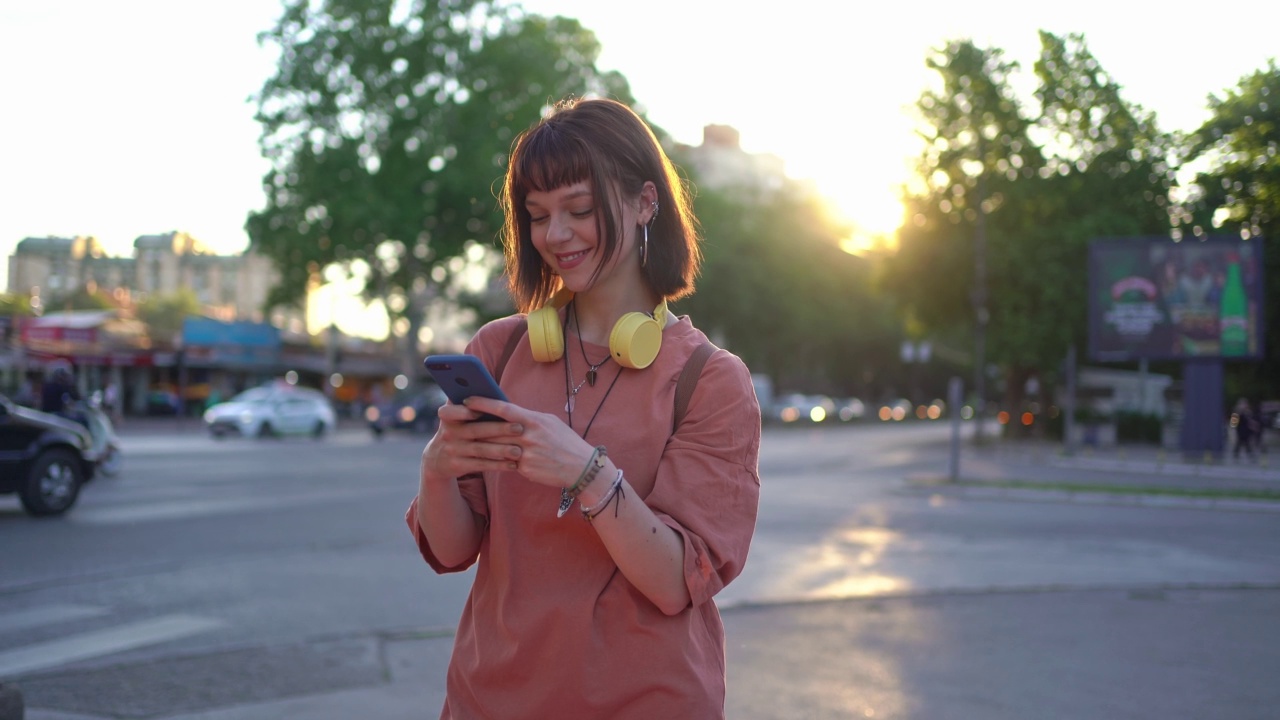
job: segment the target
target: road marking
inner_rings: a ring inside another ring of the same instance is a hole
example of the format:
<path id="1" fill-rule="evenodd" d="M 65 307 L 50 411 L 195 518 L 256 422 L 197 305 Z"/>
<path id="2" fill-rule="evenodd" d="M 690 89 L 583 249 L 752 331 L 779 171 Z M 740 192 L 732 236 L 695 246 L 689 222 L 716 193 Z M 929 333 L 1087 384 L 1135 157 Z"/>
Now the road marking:
<path id="1" fill-rule="evenodd" d="M 8 632 L 62 622 L 102 616 L 108 613 L 107 609 L 97 607 L 76 605 L 53 605 L 45 607 L 35 608 L 10 613 L 0 614 L 0 633 Z"/>
<path id="2" fill-rule="evenodd" d="M 170 615 L 154 619 L 81 634 L 0 653 L 0 677 L 11 677 L 72 662 L 151 645 L 209 631 L 224 625 L 221 620 L 185 615 Z"/>
<path id="3" fill-rule="evenodd" d="M 88 506 L 77 508 L 68 520 L 76 524 L 101 525 L 130 524 L 151 521 L 163 521 L 230 513 L 264 512 L 280 508 L 292 508 L 357 499 L 367 499 L 376 495 L 393 494 L 404 495 L 404 488 L 392 487 L 373 489 L 354 487 L 325 491 L 308 491 L 272 497 L 256 496 L 163 501 L 150 503 L 140 501 L 133 505 Z"/>

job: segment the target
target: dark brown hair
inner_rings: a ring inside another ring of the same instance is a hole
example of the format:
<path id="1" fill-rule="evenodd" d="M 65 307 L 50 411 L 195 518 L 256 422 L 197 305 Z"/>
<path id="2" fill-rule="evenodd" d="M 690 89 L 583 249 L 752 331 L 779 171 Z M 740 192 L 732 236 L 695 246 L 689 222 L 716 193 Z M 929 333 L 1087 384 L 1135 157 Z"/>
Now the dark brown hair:
<path id="1" fill-rule="evenodd" d="M 648 255 L 643 275 L 650 288 L 667 301 L 691 294 L 702 261 L 697 221 L 692 212 L 688 191 L 648 125 L 628 106 L 609 99 L 569 99 L 556 104 L 551 113 L 519 136 L 514 142 L 501 197 L 505 218 L 502 236 L 510 294 L 518 310 L 526 313 L 545 304 L 560 284 L 532 244 L 529 213 L 524 202 L 531 191 L 545 192 L 585 180 L 590 183 L 597 208 L 597 229 L 603 241 L 603 266 L 612 258 L 620 243 L 617 203 L 621 197 L 638 196 L 647 180 L 656 185 L 659 214 L 649 228 Z"/>

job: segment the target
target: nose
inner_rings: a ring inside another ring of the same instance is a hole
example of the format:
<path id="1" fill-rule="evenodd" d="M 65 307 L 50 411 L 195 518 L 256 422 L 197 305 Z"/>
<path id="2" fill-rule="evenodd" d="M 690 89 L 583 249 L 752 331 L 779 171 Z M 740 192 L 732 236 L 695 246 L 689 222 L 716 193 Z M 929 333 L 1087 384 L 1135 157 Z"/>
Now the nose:
<path id="1" fill-rule="evenodd" d="M 572 229 L 568 219 L 561 214 L 557 213 L 551 215 L 548 221 L 547 238 L 548 242 L 555 243 L 562 243 L 572 238 Z"/>

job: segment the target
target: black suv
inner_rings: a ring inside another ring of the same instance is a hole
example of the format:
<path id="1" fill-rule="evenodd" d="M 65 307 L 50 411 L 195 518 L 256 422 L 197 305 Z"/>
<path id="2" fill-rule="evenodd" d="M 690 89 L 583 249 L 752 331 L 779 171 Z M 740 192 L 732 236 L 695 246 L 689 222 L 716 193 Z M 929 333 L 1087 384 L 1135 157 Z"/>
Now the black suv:
<path id="1" fill-rule="evenodd" d="M 18 493 L 25 511 L 36 516 L 60 515 L 70 509 L 76 501 L 82 485 L 94 477 L 95 463 L 84 456 L 91 446 L 91 439 L 88 429 L 74 421 L 14 404 L 9 398 L 0 394 L 0 494 Z"/>

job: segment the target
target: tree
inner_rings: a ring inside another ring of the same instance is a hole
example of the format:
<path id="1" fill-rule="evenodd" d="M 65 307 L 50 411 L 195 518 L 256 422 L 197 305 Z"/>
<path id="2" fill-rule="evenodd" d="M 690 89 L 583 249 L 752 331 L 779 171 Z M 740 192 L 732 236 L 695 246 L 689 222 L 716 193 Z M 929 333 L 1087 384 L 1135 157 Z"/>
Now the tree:
<path id="1" fill-rule="evenodd" d="M 986 298 L 980 304 L 989 311 L 989 360 L 1004 369 L 1006 407 L 1020 406 L 1025 380 L 1036 375 L 1052 378 L 1069 345 L 1083 346 L 1086 330 L 1087 245 L 1098 237 L 1169 235 L 1169 194 L 1173 172 L 1167 157 L 1173 141 L 1157 129 L 1154 117 L 1121 97 L 1121 88 L 1106 74 L 1078 34 L 1063 38 L 1041 32 L 1042 51 L 1036 65 L 1038 111 L 1026 111 L 1011 89 L 1010 79 L 1018 65 L 1004 61 L 1000 49 L 981 49 L 968 42 L 954 42 L 929 61 L 942 77 L 942 91 L 924 93 L 919 103 L 926 146 L 919 169 L 923 190 L 907 196 L 908 221 L 899 234 L 899 252 L 886 265 L 886 278 L 911 312 L 933 331 L 975 326 L 974 242 L 981 219 L 985 236 Z"/>
<path id="2" fill-rule="evenodd" d="M 0 316 L 30 316 L 32 312 L 31 300 L 30 296 L 13 293 L 0 293 Z"/>
<path id="3" fill-rule="evenodd" d="M 711 337 L 725 343 L 755 372 L 768 374 L 778 388 L 845 395 L 866 394 L 867 375 L 887 366 L 885 353 L 895 353 L 900 335 L 894 313 L 884 300 L 874 295 L 867 261 L 840 250 L 838 243 L 848 230 L 832 218 L 818 198 L 787 187 L 779 192 L 757 196 L 726 190 L 698 190 L 694 208 L 704 230 L 704 262 L 696 293 L 678 304 L 678 312 L 690 314 Z"/>
<path id="4" fill-rule="evenodd" d="M 270 298 L 272 304 L 297 303 L 316 274 L 331 265 L 367 271 L 366 295 L 381 299 L 410 341 L 408 351 L 412 356 L 426 304 L 450 287 L 449 278 L 466 268 L 469 247 L 489 247 L 501 223 L 495 194 L 512 141 L 554 101 L 572 94 L 599 94 L 632 103 L 629 88 L 620 74 L 599 72 L 594 64 L 600 49 L 595 36 L 573 19 L 540 17 L 474 0 L 289 0 L 278 23 L 260 39 L 281 48 L 280 66 L 257 95 L 262 151 L 273 166 L 264 179 L 267 207 L 250 215 L 246 224 L 253 245 L 276 263 L 283 279 Z"/>
<path id="5" fill-rule="evenodd" d="M 1260 363 L 1229 365 L 1229 391 L 1251 397 L 1280 397 L 1280 324 L 1273 320 L 1280 316 L 1280 252 L 1274 246 L 1274 240 L 1280 237 L 1280 137 L 1280 70 L 1273 59 L 1267 67 L 1242 78 L 1235 88 L 1228 89 L 1222 97 L 1209 96 L 1210 119 L 1188 137 L 1187 162 L 1207 162 L 1208 168 L 1198 174 L 1190 199 L 1180 220 L 1194 238 L 1212 231 L 1237 234 L 1245 239 L 1272 239 L 1263 254 L 1266 295 L 1262 316 L 1271 320 L 1265 330 L 1266 357 Z"/>
<path id="6" fill-rule="evenodd" d="M 46 311 L 56 312 L 67 311 L 104 310 L 117 307 L 116 302 L 106 293 L 100 290 L 93 283 L 80 287 L 68 293 L 53 297 L 46 307 Z"/>
<path id="7" fill-rule="evenodd" d="M 152 339 L 165 346 L 172 344 L 174 338 L 181 335 L 186 317 L 201 315 L 201 306 L 197 297 L 192 289 L 184 288 L 170 294 L 152 294 L 138 304 L 136 311 L 139 319 L 147 325 L 147 332 Z"/>

